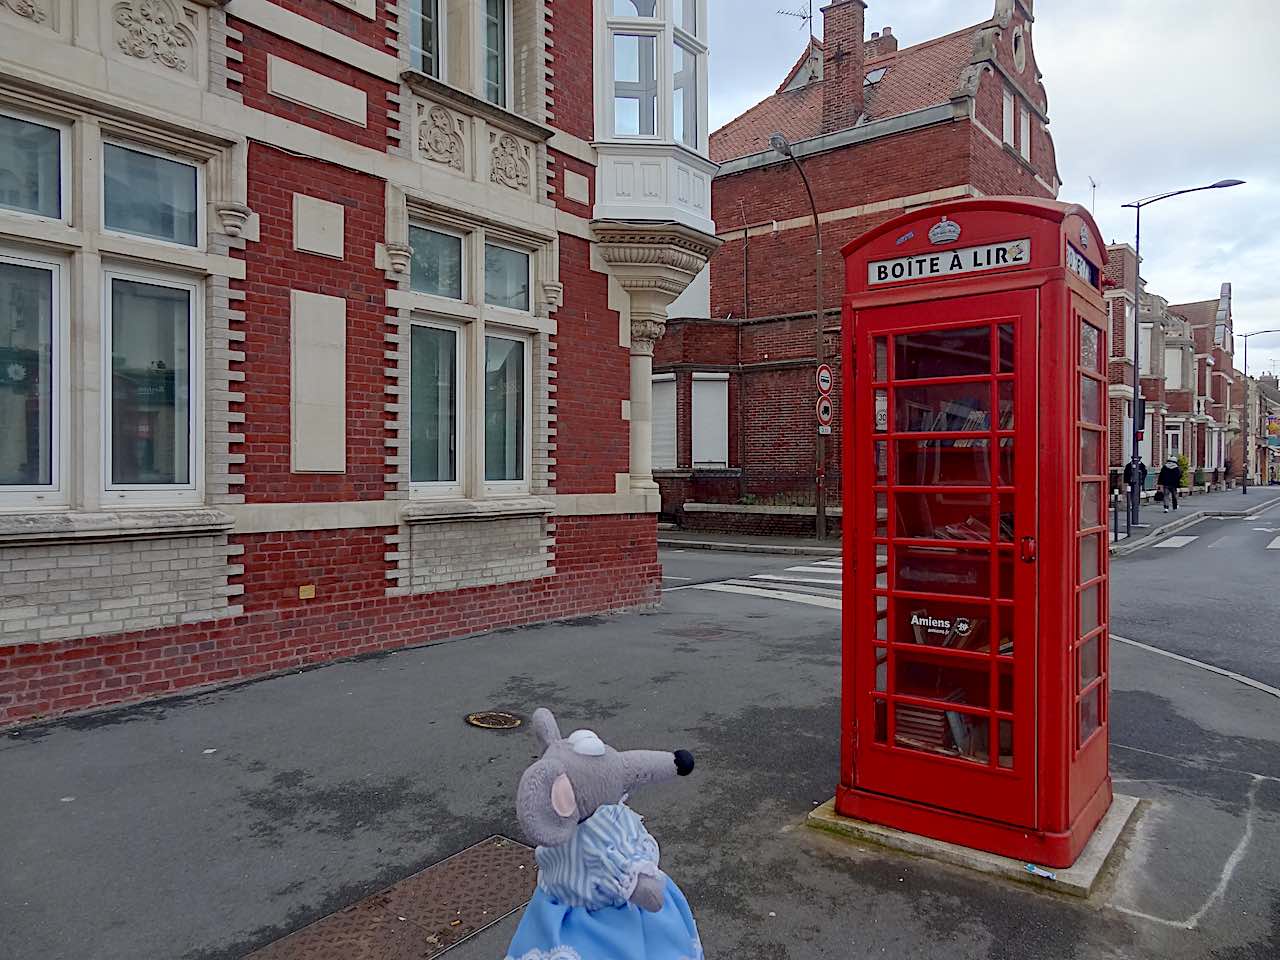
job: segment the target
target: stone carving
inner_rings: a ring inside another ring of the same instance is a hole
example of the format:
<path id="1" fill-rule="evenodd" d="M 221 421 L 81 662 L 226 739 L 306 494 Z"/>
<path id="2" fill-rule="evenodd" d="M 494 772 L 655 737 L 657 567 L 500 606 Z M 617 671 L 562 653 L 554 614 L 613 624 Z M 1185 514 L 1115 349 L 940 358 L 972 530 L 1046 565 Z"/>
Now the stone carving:
<path id="1" fill-rule="evenodd" d="M 406 274 L 410 271 L 412 256 L 412 249 L 409 244 L 395 241 L 390 241 L 385 244 L 388 262 L 391 271 L 398 275 Z"/>
<path id="2" fill-rule="evenodd" d="M 456 128 L 454 118 L 446 109 L 438 105 L 431 105 L 426 112 L 426 119 L 420 124 L 418 138 L 419 148 L 428 159 L 448 166 L 460 171 L 464 169 L 465 158 L 463 138 Z"/>
<path id="3" fill-rule="evenodd" d="M 180 72 L 186 72 L 191 68 L 190 51 L 196 46 L 196 38 L 192 29 L 183 23 L 177 6 L 170 0 L 130 0 L 116 4 L 113 12 L 117 45 L 126 55 L 146 61 L 153 61 Z"/>
<path id="4" fill-rule="evenodd" d="M 232 201 L 225 201 L 217 204 L 215 208 L 225 233 L 233 237 L 240 237 L 249 218 L 253 212 L 247 205 Z"/>
<path id="5" fill-rule="evenodd" d="M 10 10 L 18 16 L 40 23 L 44 22 L 48 16 L 47 12 L 34 0 L 0 0 L 0 5 Z"/>
<path id="6" fill-rule="evenodd" d="M 530 182 L 530 165 L 519 142 L 511 134 L 502 134 L 492 148 L 490 182 L 501 184 L 516 190 L 527 190 Z"/>

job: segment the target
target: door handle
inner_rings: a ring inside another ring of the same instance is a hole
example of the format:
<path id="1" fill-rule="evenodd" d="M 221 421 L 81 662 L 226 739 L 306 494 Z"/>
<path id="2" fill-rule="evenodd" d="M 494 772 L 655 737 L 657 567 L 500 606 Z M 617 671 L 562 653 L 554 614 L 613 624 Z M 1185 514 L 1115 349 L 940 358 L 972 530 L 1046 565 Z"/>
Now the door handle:
<path id="1" fill-rule="evenodd" d="M 1028 536 L 1021 537 L 1021 561 L 1029 563 L 1036 561 L 1036 537 Z"/>

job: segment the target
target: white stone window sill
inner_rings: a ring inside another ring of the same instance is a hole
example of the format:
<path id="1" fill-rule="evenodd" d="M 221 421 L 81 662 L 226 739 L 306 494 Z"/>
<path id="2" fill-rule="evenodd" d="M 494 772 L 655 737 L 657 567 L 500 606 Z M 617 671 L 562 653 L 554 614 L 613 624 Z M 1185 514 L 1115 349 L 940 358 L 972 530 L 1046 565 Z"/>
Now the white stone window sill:
<path id="1" fill-rule="evenodd" d="M 137 510 L 114 512 L 89 512 L 77 511 L 0 514 L 0 545 L 102 541 L 120 539 L 151 539 L 155 538 L 212 535 L 229 532 L 234 525 L 234 519 L 222 511 L 206 508 L 161 510 Z"/>
<path id="2" fill-rule="evenodd" d="M 534 497 L 512 497 L 475 500 L 464 499 L 450 500 L 420 500 L 411 502 L 402 510 L 402 521 L 408 524 L 449 523 L 471 521 L 479 521 L 551 515 L 555 506 L 549 501 Z"/>

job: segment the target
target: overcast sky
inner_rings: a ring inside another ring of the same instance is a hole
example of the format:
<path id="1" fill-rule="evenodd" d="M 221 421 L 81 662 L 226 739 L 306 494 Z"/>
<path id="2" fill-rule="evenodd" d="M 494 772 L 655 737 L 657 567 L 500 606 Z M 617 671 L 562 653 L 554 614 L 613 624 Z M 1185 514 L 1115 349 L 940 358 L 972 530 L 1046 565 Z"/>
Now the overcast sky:
<path id="1" fill-rule="evenodd" d="M 1222 282 L 1232 282 L 1236 333 L 1280 327 L 1280 59 L 1274 45 L 1280 34 L 1280 4 L 1272 0 L 1040 0 L 1032 41 L 1049 99 L 1050 124 L 1063 183 L 1059 199 L 1091 205 L 1090 175 L 1099 183 L 1094 213 L 1107 240 L 1133 243 L 1133 211 L 1120 209 L 1123 203 L 1153 194 L 1234 178 L 1248 181 L 1245 186 L 1170 199 L 1143 210 L 1143 275 L 1150 289 L 1175 303 L 1216 298 Z M 806 34 L 802 21 L 776 14 L 776 10 L 807 8 L 807 0 L 710 0 L 711 124 L 713 130 L 772 92 L 804 49 Z M 996 0 L 868 0 L 867 32 L 890 25 L 904 47 L 990 18 Z M 1255 374 L 1280 363 L 1280 334 L 1258 336 L 1250 340 L 1249 370 Z"/>

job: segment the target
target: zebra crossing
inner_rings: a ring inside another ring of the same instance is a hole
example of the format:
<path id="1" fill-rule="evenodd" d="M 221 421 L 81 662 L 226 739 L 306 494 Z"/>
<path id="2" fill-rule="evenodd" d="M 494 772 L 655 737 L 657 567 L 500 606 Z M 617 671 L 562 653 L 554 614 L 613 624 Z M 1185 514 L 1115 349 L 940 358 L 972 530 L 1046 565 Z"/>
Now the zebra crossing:
<path id="1" fill-rule="evenodd" d="M 698 584 L 685 588 L 737 595 L 753 596 L 837 610 L 841 609 L 842 571 L 842 558 L 834 557 L 818 561 L 807 561 L 779 572 L 758 573 L 744 578 Z"/>

